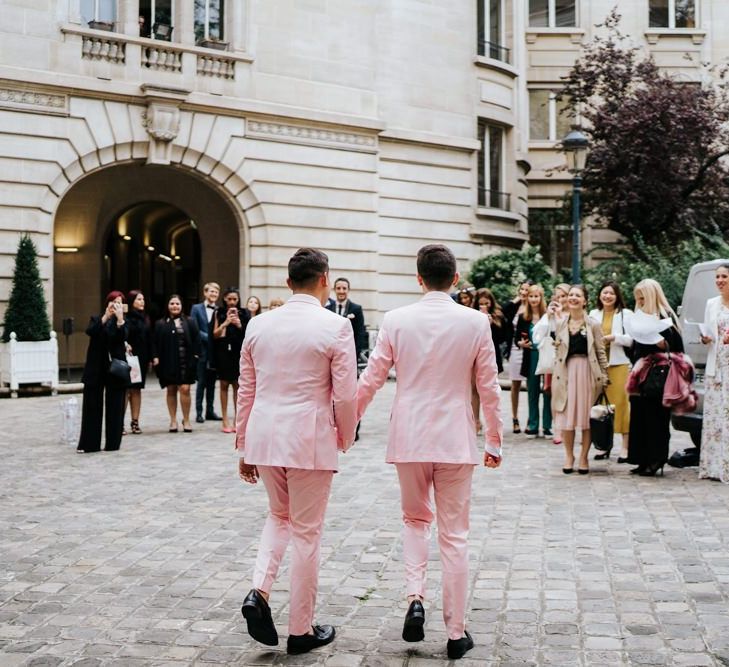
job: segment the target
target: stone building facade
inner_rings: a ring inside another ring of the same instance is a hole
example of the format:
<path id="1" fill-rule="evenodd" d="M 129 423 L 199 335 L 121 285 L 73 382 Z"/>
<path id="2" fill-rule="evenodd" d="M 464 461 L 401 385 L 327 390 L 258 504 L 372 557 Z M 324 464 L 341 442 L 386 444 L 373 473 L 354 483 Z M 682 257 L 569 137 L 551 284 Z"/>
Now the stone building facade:
<path id="1" fill-rule="evenodd" d="M 564 158 L 555 150 L 561 129 L 548 93 L 577 56 L 593 25 L 609 11 L 615 0 L 469 0 L 450 2 L 401 0 L 0 0 L 0 319 L 8 297 L 18 234 L 29 231 L 37 244 L 54 328 L 60 331 L 62 318 L 75 318 L 69 362 L 81 363 L 86 343 L 82 330 L 89 314 L 98 312 L 107 289 L 141 287 L 158 310 L 173 290 L 192 304 L 206 281 L 239 286 L 243 295 L 256 294 L 264 302 L 285 294 L 286 261 L 296 247 L 313 244 L 329 253 L 333 275 L 346 274 L 372 325 L 386 312 L 417 295 L 413 258 L 418 247 L 428 242 L 447 242 L 456 252 L 463 271 L 475 258 L 503 247 L 519 247 L 529 236 L 528 207 L 551 208 L 569 183 L 547 171 Z M 664 65 L 694 80 L 699 67 L 682 59 L 687 50 L 695 60 L 720 58 L 718 18 L 729 19 L 720 0 L 701 1 L 694 27 L 649 28 L 649 3 L 666 2 L 674 16 L 688 0 L 621 1 L 628 27 Z"/>

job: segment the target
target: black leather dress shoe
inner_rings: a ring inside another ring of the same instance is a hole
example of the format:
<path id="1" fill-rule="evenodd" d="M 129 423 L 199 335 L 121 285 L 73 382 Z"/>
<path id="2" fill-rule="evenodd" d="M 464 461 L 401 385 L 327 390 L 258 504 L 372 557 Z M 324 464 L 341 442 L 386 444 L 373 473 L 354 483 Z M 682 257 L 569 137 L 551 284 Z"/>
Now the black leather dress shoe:
<path id="1" fill-rule="evenodd" d="M 328 625 L 320 626 L 312 626 L 313 634 L 297 635 L 289 635 L 287 642 L 287 654 L 301 654 L 331 643 L 335 637 L 335 631 L 334 627 Z"/>
<path id="2" fill-rule="evenodd" d="M 247 622 L 248 632 L 253 639 L 265 645 L 274 646 L 278 645 L 278 635 L 271 616 L 270 608 L 267 602 L 261 594 L 256 589 L 252 589 L 246 597 L 241 609 L 242 614 Z"/>
<path id="3" fill-rule="evenodd" d="M 212 421 L 222 421 L 222 417 L 218 416 L 216 413 L 212 412 L 207 412 L 205 416 L 205 420 Z"/>
<path id="4" fill-rule="evenodd" d="M 196 422 L 199 423 L 204 423 L 205 421 L 204 417 L 200 414 L 198 414 L 196 418 Z"/>
<path id="5" fill-rule="evenodd" d="M 465 653 L 474 647 L 473 639 L 472 638 L 468 631 L 464 631 L 464 635 L 461 639 L 453 640 L 449 639 L 447 643 L 447 654 L 449 659 L 459 659 L 463 657 Z"/>
<path id="6" fill-rule="evenodd" d="M 424 640 L 424 632 L 425 612 L 421 601 L 416 599 L 410 604 L 405 619 L 402 634 L 403 640 L 409 642 L 416 642 Z"/>

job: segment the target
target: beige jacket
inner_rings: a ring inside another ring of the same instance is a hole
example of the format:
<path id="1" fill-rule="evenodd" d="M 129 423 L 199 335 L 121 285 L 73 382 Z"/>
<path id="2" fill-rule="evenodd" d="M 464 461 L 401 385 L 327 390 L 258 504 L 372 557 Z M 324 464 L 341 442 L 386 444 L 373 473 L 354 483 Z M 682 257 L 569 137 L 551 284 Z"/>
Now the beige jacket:
<path id="1" fill-rule="evenodd" d="M 551 388 L 551 404 L 553 412 L 561 412 L 565 410 L 567 399 L 567 356 L 569 344 L 569 331 L 568 327 L 569 317 L 558 321 L 555 342 L 555 359 L 554 370 Z M 608 381 L 607 373 L 608 363 L 600 324 L 586 316 L 586 327 L 588 346 L 588 357 L 592 378 L 592 402 L 595 402 Z"/>

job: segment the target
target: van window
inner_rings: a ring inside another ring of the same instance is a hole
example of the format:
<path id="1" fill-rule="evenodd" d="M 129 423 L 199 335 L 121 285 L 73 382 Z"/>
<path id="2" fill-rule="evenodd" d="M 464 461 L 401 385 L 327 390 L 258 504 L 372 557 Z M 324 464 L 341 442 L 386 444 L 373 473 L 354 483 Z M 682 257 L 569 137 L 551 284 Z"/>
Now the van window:
<path id="1" fill-rule="evenodd" d="M 703 322 L 705 309 L 707 300 L 716 295 L 715 280 L 716 268 L 711 268 L 697 272 L 691 277 L 688 287 L 684 294 L 684 301 L 682 305 L 682 316 L 687 323 L 699 323 Z"/>

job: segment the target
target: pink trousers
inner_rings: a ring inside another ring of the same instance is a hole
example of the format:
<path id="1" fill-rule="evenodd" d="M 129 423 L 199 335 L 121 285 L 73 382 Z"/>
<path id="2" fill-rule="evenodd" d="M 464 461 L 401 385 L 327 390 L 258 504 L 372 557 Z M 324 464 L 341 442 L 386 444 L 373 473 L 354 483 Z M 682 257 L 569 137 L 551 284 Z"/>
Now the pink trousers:
<path id="1" fill-rule="evenodd" d="M 258 471 L 269 496 L 269 513 L 264 526 L 254 571 L 253 586 L 269 594 L 276 577 L 290 539 L 292 544 L 289 627 L 289 634 L 300 635 L 309 632 L 312 626 L 317 593 L 321 538 L 325 513 L 329 497 L 333 474 L 330 470 L 308 470 L 278 467 L 258 466 Z"/>
<path id="2" fill-rule="evenodd" d="M 442 565 L 443 615 L 449 639 L 459 639 L 464 636 L 468 583 L 468 540 L 471 485 L 474 465 L 469 464 L 423 463 L 397 463 L 396 467 L 399 476 L 404 526 L 403 545 L 406 575 L 407 594 L 425 596 L 426 573 L 431 527 L 434 517 L 431 500 L 431 487 L 434 493 L 440 555 Z"/>

